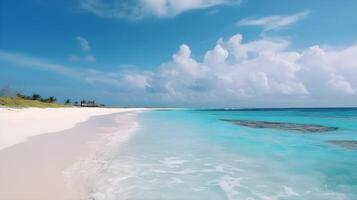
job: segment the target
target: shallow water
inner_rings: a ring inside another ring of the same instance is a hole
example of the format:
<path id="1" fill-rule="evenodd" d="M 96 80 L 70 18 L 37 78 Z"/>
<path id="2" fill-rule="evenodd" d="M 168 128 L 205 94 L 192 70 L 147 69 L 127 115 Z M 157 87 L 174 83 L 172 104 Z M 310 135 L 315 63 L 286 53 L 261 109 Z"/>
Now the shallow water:
<path id="1" fill-rule="evenodd" d="M 96 200 L 105 199 L 244 199 L 248 200 L 257 199 L 289 199 L 320 200 L 357 199 L 357 149 L 346 148 L 327 141 L 344 140 L 357 140 L 357 109 L 283 109 L 273 110 L 261 109 L 259 110 L 189 110 L 155 111 L 145 112 L 139 115 L 141 127 L 128 141 L 117 146 L 113 152 L 103 159 L 104 165 L 90 196 Z M 311 124 L 339 128 L 335 131 L 312 133 L 308 133 L 270 128 L 254 128 L 241 126 L 230 123 L 221 119 Z"/>

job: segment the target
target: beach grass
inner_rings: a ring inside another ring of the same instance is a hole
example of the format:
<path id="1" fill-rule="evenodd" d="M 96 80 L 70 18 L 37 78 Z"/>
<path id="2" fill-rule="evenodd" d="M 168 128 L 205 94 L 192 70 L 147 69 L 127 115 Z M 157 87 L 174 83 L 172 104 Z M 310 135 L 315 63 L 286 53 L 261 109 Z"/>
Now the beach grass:
<path id="1" fill-rule="evenodd" d="M 18 108 L 27 107 L 49 108 L 69 107 L 71 106 L 69 105 L 67 105 L 55 103 L 51 103 L 41 102 L 37 100 L 29 100 L 16 97 L 0 97 L 0 108 L 1 106 L 6 107 L 14 107 Z"/>

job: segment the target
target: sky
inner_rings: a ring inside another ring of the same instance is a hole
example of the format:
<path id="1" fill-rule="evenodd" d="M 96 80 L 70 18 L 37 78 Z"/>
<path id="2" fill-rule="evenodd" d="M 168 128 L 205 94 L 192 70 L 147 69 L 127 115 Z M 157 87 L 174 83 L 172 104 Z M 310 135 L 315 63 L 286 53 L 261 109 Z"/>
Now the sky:
<path id="1" fill-rule="evenodd" d="M 161 106 L 184 107 L 234 107 L 241 108 L 264 107 L 324 107 L 357 106 L 357 1 L 352 0 L 220 0 L 19 0 L 0 0 L 0 88 L 8 88 L 28 94 L 38 93 L 44 96 L 55 96 L 60 102 L 68 98 L 73 101 L 92 100 L 114 106 Z"/>

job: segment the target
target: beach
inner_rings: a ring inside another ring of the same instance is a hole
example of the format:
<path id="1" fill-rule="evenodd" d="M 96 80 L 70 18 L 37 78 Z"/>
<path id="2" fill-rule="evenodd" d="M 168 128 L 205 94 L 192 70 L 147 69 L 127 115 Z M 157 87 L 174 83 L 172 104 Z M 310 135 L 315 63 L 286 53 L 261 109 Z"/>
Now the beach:
<path id="1" fill-rule="evenodd" d="M 146 109 L 93 108 L 48 108 L 44 109 L 34 108 L 15 109 L 7 108 L 0 108 L 0 199 L 85 199 L 88 188 L 96 173 L 97 166 L 96 157 L 110 149 L 110 146 L 126 140 L 138 127 L 135 114 Z"/>
<path id="2" fill-rule="evenodd" d="M 355 144 L 357 140 L 356 132 L 357 108 L 261 109 L 139 109 L 108 109 L 84 108 L 30 109 L 1 109 L 1 135 L 14 134 L 13 139 L 1 140 L 4 148 L 0 149 L 0 199 L 33 199 L 76 200 L 80 199 L 101 200 L 134 199 L 142 200 L 151 199 L 221 199 L 234 200 L 241 199 L 274 200 L 284 199 L 295 200 L 299 199 L 316 200 L 351 200 L 357 197 L 356 189 L 357 177 L 355 172 L 357 160 Z"/>
<path id="3" fill-rule="evenodd" d="M 357 0 L 301 0 L 297 1 L 219 0 L 37 0 L 0 0 L 0 200 L 357 200 Z"/>

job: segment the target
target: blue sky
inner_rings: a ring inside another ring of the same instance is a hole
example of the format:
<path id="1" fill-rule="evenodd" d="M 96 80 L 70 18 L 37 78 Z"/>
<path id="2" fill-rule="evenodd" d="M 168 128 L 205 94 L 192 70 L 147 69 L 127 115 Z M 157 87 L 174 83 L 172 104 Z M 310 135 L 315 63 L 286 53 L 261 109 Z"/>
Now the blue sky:
<path id="1" fill-rule="evenodd" d="M 113 105 L 138 106 L 147 105 L 212 107 L 270 107 L 293 106 L 357 106 L 357 80 L 352 75 L 357 75 L 356 59 L 352 55 L 356 53 L 357 33 L 357 2 L 352 0 L 339 1 L 309 0 L 292 1 L 244 0 L 240 1 L 230 0 L 139 0 L 135 1 L 109 0 L 56 1 L 52 0 L 0 0 L 0 86 L 9 86 L 15 90 L 31 93 L 35 92 L 45 95 L 53 95 L 62 100 L 68 97 L 74 100 L 91 99 Z"/>

